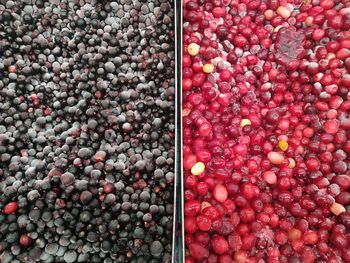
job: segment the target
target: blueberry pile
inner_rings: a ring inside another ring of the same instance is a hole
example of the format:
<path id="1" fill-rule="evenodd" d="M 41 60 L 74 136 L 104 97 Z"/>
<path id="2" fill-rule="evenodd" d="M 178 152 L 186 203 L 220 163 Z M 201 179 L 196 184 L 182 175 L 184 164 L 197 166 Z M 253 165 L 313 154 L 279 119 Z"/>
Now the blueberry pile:
<path id="1" fill-rule="evenodd" d="M 15 262 L 149 262 L 169 262 L 171 258 L 171 245 L 173 210 L 173 192 L 175 143 L 174 102 L 175 90 L 174 67 L 174 20 L 173 2 L 167 0 L 139 1 L 123 0 L 113 2 L 92 0 L 49 1 L 37 0 L 9 1 L 0 1 L 0 263 Z"/>

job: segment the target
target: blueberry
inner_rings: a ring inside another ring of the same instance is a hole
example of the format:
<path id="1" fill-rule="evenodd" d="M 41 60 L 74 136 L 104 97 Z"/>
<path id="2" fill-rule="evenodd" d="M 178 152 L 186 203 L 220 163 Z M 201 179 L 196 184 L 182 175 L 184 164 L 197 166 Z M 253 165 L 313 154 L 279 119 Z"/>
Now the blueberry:
<path id="1" fill-rule="evenodd" d="M 24 262 L 29 261 L 56 262 L 153 262 L 157 252 L 151 257 L 149 245 L 158 238 L 165 247 L 170 246 L 171 240 L 162 238 L 171 228 L 172 210 L 165 203 L 172 202 L 171 195 L 174 173 L 174 156 L 169 153 L 174 147 L 174 52 L 173 3 L 122 0 L 118 2 L 97 3 L 51 1 L 52 5 L 41 0 L 27 1 L 21 6 L 10 0 L 3 4 L 0 16 L 3 34 L 0 67 L 1 75 L 0 86 L 2 99 L 0 103 L 0 173 L 0 190 L 3 194 L 0 204 L 1 209 L 11 200 L 16 200 L 20 209 L 13 215 L 0 215 L 0 231 L 4 237 L 0 242 L 1 262 Z M 35 242 L 25 250 L 19 245 L 19 238 L 24 232 Z M 153 197 L 152 190 L 159 186 L 159 192 Z M 163 227 L 163 216 L 170 219 Z"/>
<path id="2" fill-rule="evenodd" d="M 55 255 L 57 252 L 59 248 L 59 245 L 55 243 L 49 243 L 51 244 L 47 244 L 45 248 L 45 252 L 51 255 Z"/>
<path id="3" fill-rule="evenodd" d="M 72 263 L 76 261 L 77 257 L 77 253 L 74 251 L 70 251 L 72 250 L 65 252 L 64 255 L 64 261 L 68 263 Z"/>

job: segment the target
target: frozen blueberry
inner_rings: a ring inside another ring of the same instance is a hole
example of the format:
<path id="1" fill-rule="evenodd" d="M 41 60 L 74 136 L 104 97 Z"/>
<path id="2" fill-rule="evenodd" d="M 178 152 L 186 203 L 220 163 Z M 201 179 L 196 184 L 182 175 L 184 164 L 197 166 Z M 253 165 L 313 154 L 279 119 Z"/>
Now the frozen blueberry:
<path id="1" fill-rule="evenodd" d="M 68 263 L 72 263 L 76 261 L 77 257 L 77 253 L 74 251 L 68 251 L 64 253 L 64 257 L 63 257 L 65 262 Z"/>
<path id="2" fill-rule="evenodd" d="M 158 257 L 161 255 L 164 249 L 162 243 L 158 241 L 153 241 L 150 246 L 150 251 L 153 256 Z"/>

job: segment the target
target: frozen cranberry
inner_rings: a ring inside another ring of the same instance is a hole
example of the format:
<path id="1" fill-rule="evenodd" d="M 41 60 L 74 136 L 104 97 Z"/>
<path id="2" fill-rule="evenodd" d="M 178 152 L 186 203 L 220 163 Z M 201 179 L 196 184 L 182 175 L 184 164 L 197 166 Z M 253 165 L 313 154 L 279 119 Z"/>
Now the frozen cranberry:
<path id="1" fill-rule="evenodd" d="M 242 249 L 247 250 L 249 250 L 253 248 L 256 242 L 256 237 L 254 235 L 250 234 L 247 235 L 242 238 Z"/>
<path id="2" fill-rule="evenodd" d="M 254 221 L 255 217 L 255 213 L 253 209 L 249 207 L 245 207 L 241 209 L 239 213 L 240 215 L 241 220 L 246 223 Z"/>
<path id="3" fill-rule="evenodd" d="M 202 214 L 207 216 L 212 220 L 214 220 L 218 218 L 219 217 L 219 213 L 217 209 L 215 207 L 211 206 L 210 206 L 208 207 L 207 207 L 202 210 Z"/>
<path id="4" fill-rule="evenodd" d="M 304 40 L 305 36 L 303 33 L 294 30 L 290 28 L 281 28 L 278 32 L 276 43 L 277 53 L 276 58 L 279 62 L 288 67 L 292 61 L 300 59 L 304 56 L 304 49 L 302 44 Z"/>
<path id="5" fill-rule="evenodd" d="M 317 243 L 318 239 L 318 237 L 317 232 L 311 231 L 309 231 L 303 234 L 303 240 L 305 244 L 312 245 L 316 243 Z"/>
<path id="6" fill-rule="evenodd" d="M 217 235 L 212 238 L 211 244 L 214 251 L 218 254 L 222 254 L 228 251 L 229 247 L 229 245 L 227 241 L 223 236 Z"/>
<path id="7" fill-rule="evenodd" d="M 192 168 L 193 166 L 197 161 L 196 155 L 192 154 L 186 156 L 184 156 L 183 161 L 184 159 L 184 164 L 183 164 L 185 169 L 189 169 L 188 170 Z"/>
<path id="8" fill-rule="evenodd" d="M 209 250 L 200 244 L 195 242 L 189 245 L 189 250 L 191 254 L 191 255 L 194 259 L 201 260 L 209 257 Z"/>
<path id="9" fill-rule="evenodd" d="M 184 212 L 186 216 L 195 216 L 200 212 L 201 208 L 201 203 L 199 201 L 195 200 L 185 203 L 185 205 Z"/>
<path id="10" fill-rule="evenodd" d="M 241 188 L 241 192 L 246 199 L 249 200 L 253 199 L 255 197 L 259 194 L 259 188 L 257 186 L 250 183 L 245 183 L 247 184 L 243 184 Z"/>
<path id="11" fill-rule="evenodd" d="M 189 234 L 192 234 L 196 232 L 198 228 L 196 220 L 196 218 L 192 217 L 186 217 L 185 224 L 184 223 L 185 232 Z"/>
<path id="12" fill-rule="evenodd" d="M 241 237 L 236 233 L 234 233 L 228 236 L 228 242 L 230 247 L 233 251 L 237 251 L 241 249 L 242 245 Z"/>
<path id="13" fill-rule="evenodd" d="M 20 237 L 19 242 L 23 247 L 27 247 L 32 243 L 32 239 L 26 234 L 22 234 Z"/>
<path id="14" fill-rule="evenodd" d="M 5 205 L 4 209 L 3 210 L 4 214 L 8 214 L 7 215 L 15 213 L 18 209 L 19 207 L 17 202 L 13 201 L 14 202 L 11 202 Z"/>
<path id="15" fill-rule="evenodd" d="M 347 114 L 350 109 L 348 89 L 350 85 L 350 75 L 346 73 L 350 68 L 350 19 L 348 2 L 343 0 L 284 1 L 272 0 L 222 1 L 215 0 L 205 3 L 188 0 L 184 5 L 184 35 L 185 54 L 183 58 L 183 120 L 185 208 L 185 216 L 191 221 L 196 220 L 192 230 L 198 228 L 195 233 L 186 235 L 187 247 L 196 242 L 208 246 L 209 255 L 202 258 L 193 255 L 189 248 L 188 260 L 211 263 L 242 262 L 246 263 L 275 262 L 328 262 L 350 261 L 349 236 L 346 230 L 350 223 L 348 208 L 350 204 L 350 178 L 348 173 L 350 148 L 349 134 L 350 120 Z M 202 169 L 196 173 L 196 166 Z"/>
<path id="16" fill-rule="evenodd" d="M 202 231 L 209 231 L 211 227 L 212 223 L 211 219 L 208 217 L 203 215 L 199 215 L 198 217 L 197 215 L 196 222 L 197 220 L 198 229 Z"/>

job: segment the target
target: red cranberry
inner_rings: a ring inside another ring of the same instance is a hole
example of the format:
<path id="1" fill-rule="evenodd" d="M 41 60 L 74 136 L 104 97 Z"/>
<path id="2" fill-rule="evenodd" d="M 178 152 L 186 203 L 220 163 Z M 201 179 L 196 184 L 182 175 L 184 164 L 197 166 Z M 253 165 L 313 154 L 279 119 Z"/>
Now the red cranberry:
<path id="1" fill-rule="evenodd" d="M 20 246 L 27 247 L 32 243 L 32 239 L 26 234 L 22 234 L 20 237 L 19 242 L 22 245 Z"/>
<path id="2" fill-rule="evenodd" d="M 196 216 L 200 211 L 201 207 L 201 203 L 199 201 L 195 200 L 185 203 L 185 205 L 184 212 L 186 216 Z"/>
<path id="3" fill-rule="evenodd" d="M 191 255 L 194 259 L 201 260 L 209 257 L 209 250 L 200 244 L 198 243 L 193 243 L 189 245 L 189 250 L 191 254 Z"/>
<path id="4" fill-rule="evenodd" d="M 19 207 L 17 202 L 13 201 L 14 202 L 11 202 L 5 205 L 4 209 L 3 210 L 4 214 L 8 214 L 7 215 L 15 213 L 18 209 Z"/>
<path id="5" fill-rule="evenodd" d="M 315 0 L 304 3 L 300 0 L 288 1 L 269 0 L 265 2 L 257 0 L 231 1 L 212 0 L 205 3 L 190 1 L 184 2 L 184 47 L 192 43 L 200 44 L 199 51 L 193 50 L 193 56 L 183 55 L 183 136 L 185 203 L 184 208 L 185 218 L 186 244 L 189 249 L 188 262 L 242 262 L 258 263 L 262 260 L 270 262 L 312 262 L 328 260 L 329 262 L 350 261 L 349 235 L 346 231 L 350 221 L 346 206 L 350 205 L 350 178 L 347 173 L 350 142 L 347 131 L 350 127 L 350 119 L 346 114 L 350 109 L 348 90 L 350 86 L 350 74 L 346 73 L 350 67 L 350 16 L 346 13 L 350 7 L 346 0 Z M 190 173 L 193 166 L 199 162 L 204 165 L 203 173 L 197 175 Z M 215 70 L 208 75 L 203 72 L 203 64 L 213 65 Z M 196 249 L 202 251 L 203 255 L 196 254 Z"/>
<path id="6" fill-rule="evenodd" d="M 192 217 L 186 217 L 185 223 L 184 226 L 185 232 L 189 234 L 192 234 L 196 232 L 198 228 L 196 220 L 196 218 Z"/>
<path id="7" fill-rule="evenodd" d="M 246 223 L 254 221 L 255 217 L 255 213 L 253 209 L 249 207 L 245 207 L 241 209 L 239 213 L 240 215 L 241 220 Z"/>
<path id="8" fill-rule="evenodd" d="M 212 238 L 211 244 L 214 251 L 218 254 L 222 254 L 228 251 L 229 247 L 229 245 L 227 241 L 223 236 L 217 235 Z"/>
<path id="9" fill-rule="evenodd" d="M 202 231 L 209 231 L 211 227 L 212 223 L 211 219 L 208 217 L 203 215 L 199 215 L 198 217 L 197 215 L 196 222 L 197 220 L 198 229 Z"/>

